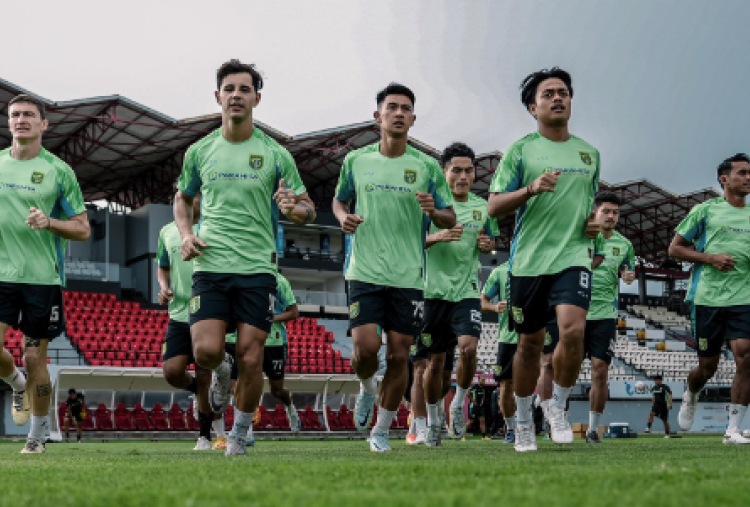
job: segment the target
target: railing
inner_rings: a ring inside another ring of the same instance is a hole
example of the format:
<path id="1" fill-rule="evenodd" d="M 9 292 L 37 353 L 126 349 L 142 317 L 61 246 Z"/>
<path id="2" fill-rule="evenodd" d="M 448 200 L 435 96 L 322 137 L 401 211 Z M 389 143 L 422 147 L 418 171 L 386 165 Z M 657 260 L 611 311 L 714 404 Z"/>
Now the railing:
<path id="1" fill-rule="evenodd" d="M 293 291 L 298 304 L 304 304 L 324 306 L 338 306 L 343 307 L 347 306 L 347 299 L 345 293 L 335 293 L 314 291 L 299 290 Z"/>

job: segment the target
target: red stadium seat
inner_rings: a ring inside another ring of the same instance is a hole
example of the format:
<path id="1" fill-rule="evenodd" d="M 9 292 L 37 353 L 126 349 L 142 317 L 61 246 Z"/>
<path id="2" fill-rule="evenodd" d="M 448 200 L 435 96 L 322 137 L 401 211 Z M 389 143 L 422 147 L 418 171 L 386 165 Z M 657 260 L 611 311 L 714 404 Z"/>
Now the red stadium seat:
<path id="1" fill-rule="evenodd" d="M 187 426 L 185 420 L 185 412 L 180 408 L 178 404 L 174 403 L 173 404 L 169 412 L 169 418 L 170 428 L 175 431 L 187 431 Z"/>
<path id="2" fill-rule="evenodd" d="M 277 404 L 275 410 L 273 414 L 273 425 L 274 429 L 283 430 L 290 430 L 290 425 L 286 411 L 282 404 Z"/>
<path id="3" fill-rule="evenodd" d="M 136 405 L 133 411 L 133 419 L 134 425 L 137 430 L 144 431 L 149 431 L 153 429 L 153 427 L 150 421 L 147 413 L 144 409 L 141 404 L 136 404 Z"/>
<path id="4" fill-rule="evenodd" d="M 96 429 L 99 431 L 108 431 L 114 429 L 113 424 L 111 411 L 103 404 L 100 403 L 97 408 L 95 412 Z"/>
<path id="5" fill-rule="evenodd" d="M 165 431 L 169 429 L 169 427 L 166 413 L 165 413 L 160 404 L 156 403 L 153 407 L 151 411 L 150 410 L 151 421 L 155 430 L 161 431 Z"/>
<path id="6" fill-rule="evenodd" d="M 224 414 L 225 428 L 226 431 L 231 431 L 234 423 L 234 407 L 230 404 L 227 408 Z"/>
<path id="7" fill-rule="evenodd" d="M 396 420 L 398 424 L 397 427 L 399 429 L 408 429 L 409 424 L 408 423 L 409 412 L 403 404 L 398 408 L 397 417 L 393 420 Z"/>
<path id="8" fill-rule="evenodd" d="M 274 422 L 271 416 L 265 407 L 261 405 L 258 409 L 260 413 L 260 417 L 258 419 L 257 424 L 254 424 L 253 429 L 258 431 L 273 429 L 274 427 Z"/>
<path id="9" fill-rule="evenodd" d="M 326 406 L 326 415 L 328 420 L 328 424 L 331 431 L 336 431 L 344 429 L 341 424 L 339 415 L 337 415 L 335 411 L 332 410 L 330 406 Z"/>
<path id="10" fill-rule="evenodd" d="M 308 405 L 300 415 L 302 419 L 303 429 L 306 429 L 316 431 L 320 431 L 323 427 L 320 421 L 316 412 Z"/>
<path id="11" fill-rule="evenodd" d="M 192 402 L 186 412 L 187 426 L 189 430 L 198 431 L 200 430 L 200 422 L 194 417 L 193 412 L 193 405 Z"/>
<path id="12" fill-rule="evenodd" d="M 354 430 L 355 428 L 353 417 L 351 412 L 346 405 L 341 405 L 339 413 L 339 421 L 342 429 L 347 430 Z"/>
<path id="13" fill-rule="evenodd" d="M 130 412 L 126 409 L 124 403 L 118 403 L 118 404 L 114 412 L 114 416 L 115 426 L 117 430 L 124 431 L 133 431 L 133 425 Z"/>

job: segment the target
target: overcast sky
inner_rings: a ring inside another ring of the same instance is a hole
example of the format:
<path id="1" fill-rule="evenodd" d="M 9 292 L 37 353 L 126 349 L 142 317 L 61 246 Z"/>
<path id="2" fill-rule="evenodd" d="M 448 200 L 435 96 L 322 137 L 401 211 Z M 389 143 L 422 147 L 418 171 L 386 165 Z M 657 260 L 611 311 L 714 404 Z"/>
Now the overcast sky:
<path id="1" fill-rule="evenodd" d="M 750 73 L 750 0 L 679 1 L 549 0 L 484 1 L 427 0 L 201 1 L 187 0 L 69 1 L 35 1 L 32 12 L 6 13 L 3 22 L 3 49 L 0 53 L 0 77 L 57 102 L 118 93 L 177 119 L 219 111 L 213 99 L 215 69 L 229 57 L 257 63 L 267 80 L 256 118 L 290 135 L 370 120 L 376 91 L 391 81 L 400 81 L 415 90 L 417 121 L 411 135 L 439 149 L 456 139 L 469 143 L 478 152 L 505 150 L 510 143 L 535 129 L 535 123 L 519 102 L 518 84 L 530 71 L 557 65 L 572 73 L 575 93 L 571 131 L 601 149 L 603 163 L 602 178 L 612 183 L 645 177 L 680 193 L 715 185 L 715 168 L 722 159 L 737 152 L 750 152 L 750 132 L 748 128 Z"/>

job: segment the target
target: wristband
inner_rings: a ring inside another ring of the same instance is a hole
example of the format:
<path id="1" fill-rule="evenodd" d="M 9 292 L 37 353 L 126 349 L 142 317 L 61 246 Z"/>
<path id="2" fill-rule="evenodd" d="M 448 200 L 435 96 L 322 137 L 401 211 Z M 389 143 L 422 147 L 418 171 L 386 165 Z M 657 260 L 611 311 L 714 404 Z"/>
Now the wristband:
<path id="1" fill-rule="evenodd" d="M 526 188 L 527 188 L 527 193 L 532 196 L 537 195 L 533 192 L 532 188 L 532 184 L 528 184 Z"/>

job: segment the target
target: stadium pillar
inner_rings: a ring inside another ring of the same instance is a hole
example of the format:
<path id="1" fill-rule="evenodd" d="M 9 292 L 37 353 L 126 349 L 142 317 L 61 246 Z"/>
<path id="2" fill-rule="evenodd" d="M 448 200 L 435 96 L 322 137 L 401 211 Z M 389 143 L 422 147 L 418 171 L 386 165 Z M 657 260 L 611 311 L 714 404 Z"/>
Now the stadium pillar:
<path id="1" fill-rule="evenodd" d="M 647 305 L 647 288 L 646 269 L 642 264 L 638 272 L 638 285 L 639 305 Z"/>

